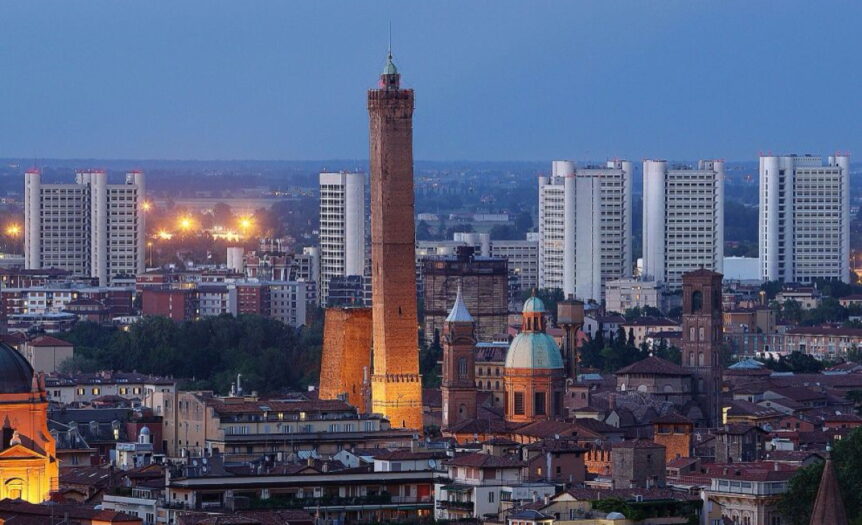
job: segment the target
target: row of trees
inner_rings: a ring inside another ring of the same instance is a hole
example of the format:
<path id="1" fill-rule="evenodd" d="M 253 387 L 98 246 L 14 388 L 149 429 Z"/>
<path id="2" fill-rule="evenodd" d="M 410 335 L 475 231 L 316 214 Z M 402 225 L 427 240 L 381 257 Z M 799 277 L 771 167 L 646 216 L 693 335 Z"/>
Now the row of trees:
<path id="1" fill-rule="evenodd" d="M 250 315 L 232 316 L 225 315 L 178 324 L 164 317 L 148 317 L 124 330 L 88 322 L 79 323 L 61 337 L 75 345 L 75 357 L 62 365 L 65 371 L 89 372 L 103 369 L 132 371 L 186 379 L 183 386 L 196 389 L 211 389 L 224 393 L 240 372 L 243 376 L 243 384 L 250 390 L 271 393 L 286 389 L 301 389 L 318 381 L 322 343 L 322 323 L 318 322 L 299 331 L 276 320 Z"/>

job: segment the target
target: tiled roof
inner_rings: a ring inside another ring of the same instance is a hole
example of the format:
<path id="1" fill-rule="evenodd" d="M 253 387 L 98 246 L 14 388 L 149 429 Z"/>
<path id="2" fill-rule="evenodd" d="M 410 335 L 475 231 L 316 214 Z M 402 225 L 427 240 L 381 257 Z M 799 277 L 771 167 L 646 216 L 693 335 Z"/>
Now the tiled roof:
<path id="1" fill-rule="evenodd" d="M 487 454 L 477 453 L 468 453 L 470 454 L 459 455 L 446 462 L 448 465 L 478 468 L 516 468 L 525 466 L 525 463 L 515 457 L 507 456 L 495 456 Z"/>
<path id="2" fill-rule="evenodd" d="M 664 446 L 647 439 L 635 439 L 614 443 L 611 447 L 615 449 L 620 448 L 665 448 Z"/>
<path id="3" fill-rule="evenodd" d="M 70 343 L 61 339 L 47 335 L 43 335 L 30 340 L 27 344 L 34 347 L 71 347 L 74 346 Z"/>
<path id="4" fill-rule="evenodd" d="M 616 372 L 617 375 L 630 374 L 660 375 L 681 376 L 690 376 L 692 373 L 676 364 L 656 356 L 650 356 L 621 369 Z"/>
<path id="5" fill-rule="evenodd" d="M 690 425 L 694 423 L 689 419 L 675 412 L 669 412 L 664 415 L 656 418 L 652 420 L 652 424 L 686 424 Z"/>
<path id="6" fill-rule="evenodd" d="M 837 478 L 833 464 L 831 460 L 827 460 L 825 464 L 811 516 L 810 524 L 821 525 L 847 525 L 848 521 L 845 509 L 843 503 Z"/>

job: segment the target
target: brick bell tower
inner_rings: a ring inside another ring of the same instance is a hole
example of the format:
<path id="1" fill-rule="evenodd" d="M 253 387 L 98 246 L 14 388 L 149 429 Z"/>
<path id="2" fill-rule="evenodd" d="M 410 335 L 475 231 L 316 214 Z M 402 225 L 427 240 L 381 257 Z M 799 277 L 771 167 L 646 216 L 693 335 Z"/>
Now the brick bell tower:
<path id="1" fill-rule="evenodd" d="M 722 274 L 703 269 L 683 274 L 682 357 L 682 366 L 693 373 L 695 399 L 704 414 L 706 423 L 710 427 L 718 426 L 721 418 L 719 400 L 722 375 L 720 352 L 723 338 L 722 301 Z"/>
<path id="2" fill-rule="evenodd" d="M 368 106 L 370 126 L 372 276 L 373 374 L 371 380 L 372 411 L 386 416 L 394 428 L 422 429 L 421 379 L 419 373 L 418 330 L 416 295 L 412 123 L 414 104 L 413 89 L 400 89 L 400 78 L 390 50 L 384 70 L 380 76 L 379 87 L 368 91 Z"/>
<path id="3" fill-rule="evenodd" d="M 475 356 L 474 349 L 477 342 L 475 331 L 475 322 L 463 301 L 459 285 L 455 303 L 444 323 L 442 339 L 443 353 L 442 412 L 442 425 L 444 429 L 477 417 L 477 390 L 475 382 Z"/>

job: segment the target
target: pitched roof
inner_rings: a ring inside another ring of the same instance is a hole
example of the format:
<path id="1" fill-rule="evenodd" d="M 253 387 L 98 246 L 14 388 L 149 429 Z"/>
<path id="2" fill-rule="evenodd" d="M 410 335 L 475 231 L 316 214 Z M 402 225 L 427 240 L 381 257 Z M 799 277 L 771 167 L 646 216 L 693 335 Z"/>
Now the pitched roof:
<path id="1" fill-rule="evenodd" d="M 651 356 L 616 371 L 616 375 L 627 374 L 667 375 L 674 376 L 690 376 L 692 373 L 676 364 L 656 356 Z"/>
<path id="2" fill-rule="evenodd" d="M 43 335 L 30 340 L 27 344 L 34 347 L 71 347 L 74 346 L 70 343 L 61 339 L 47 335 Z"/>
<path id="3" fill-rule="evenodd" d="M 652 420 L 652 424 L 685 424 L 692 425 L 693 423 L 691 420 L 675 412 L 669 412 L 664 415 L 656 418 Z"/>
<path id="4" fill-rule="evenodd" d="M 830 458 L 825 463 L 819 487 L 811 517 L 810 525 L 848 525 L 848 520 L 841 496 L 837 478 L 833 464 Z"/>
<path id="5" fill-rule="evenodd" d="M 470 453 L 456 456 L 447 462 L 448 465 L 457 466 L 461 466 L 479 468 L 517 468 L 525 466 L 523 462 L 515 457 L 503 456 L 496 456 L 480 453 Z"/>
<path id="6" fill-rule="evenodd" d="M 463 300 L 461 287 L 459 284 L 457 291 L 455 302 L 445 321 L 448 322 L 456 322 L 471 323 L 475 321 L 469 312 Z"/>

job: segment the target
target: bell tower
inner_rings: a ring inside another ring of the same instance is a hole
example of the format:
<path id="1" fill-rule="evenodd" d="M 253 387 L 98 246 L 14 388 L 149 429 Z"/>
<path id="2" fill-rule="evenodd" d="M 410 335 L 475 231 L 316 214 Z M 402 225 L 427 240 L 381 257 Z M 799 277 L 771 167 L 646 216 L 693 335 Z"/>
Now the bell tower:
<path id="1" fill-rule="evenodd" d="M 682 366 L 693 373 L 695 400 L 703 412 L 707 426 L 712 427 L 718 426 L 720 417 L 721 365 L 720 352 L 723 339 L 722 300 L 722 274 L 703 269 L 683 274 L 682 357 Z"/>
<path id="2" fill-rule="evenodd" d="M 475 346 L 477 342 L 475 331 L 475 323 L 464 303 L 459 285 L 455 303 L 444 324 L 442 337 L 443 357 L 442 404 L 443 405 L 442 422 L 443 428 L 448 428 L 457 424 L 477 417 L 477 390 L 475 382 Z"/>

